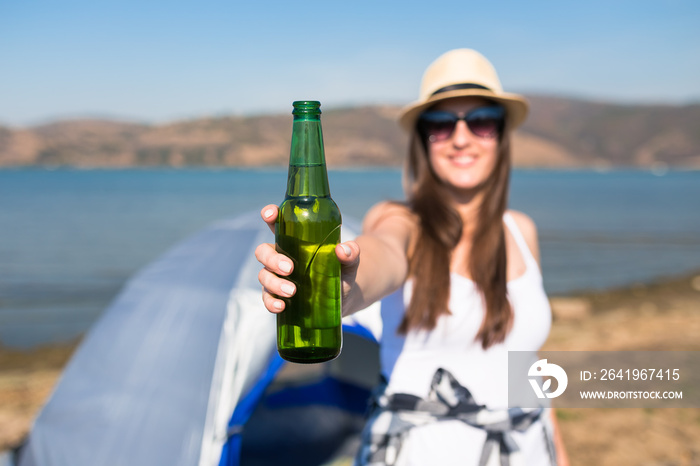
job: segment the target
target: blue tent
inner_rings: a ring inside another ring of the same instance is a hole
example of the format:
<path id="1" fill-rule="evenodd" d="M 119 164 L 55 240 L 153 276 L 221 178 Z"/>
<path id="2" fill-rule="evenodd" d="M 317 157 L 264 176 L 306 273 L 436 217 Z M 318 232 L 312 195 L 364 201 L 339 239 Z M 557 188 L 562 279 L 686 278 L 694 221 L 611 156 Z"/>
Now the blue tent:
<path id="1" fill-rule="evenodd" d="M 51 397 L 38 416 L 18 458 L 19 466 L 168 465 L 197 466 L 322 465 L 340 456 L 352 456 L 372 386 L 377 382 L 379 366 L 376 340 L 382 329 L 378 304 L 344 320 L 344 345 L 341 357 L 327 363 L 309 366 L 286 363 L 277 354 L 275 346 L 275 317 L 263 309 L 257 275 L 260 267 L 252 253 L 260 242 L 274 242 L 271 232 L 255 212 L 230 220 L 219 222 L 180 244 L 132 278 L 87 335 L 63 373 Z M 353 231 L 344 225 L 343 240 L 353 237 Z"/>

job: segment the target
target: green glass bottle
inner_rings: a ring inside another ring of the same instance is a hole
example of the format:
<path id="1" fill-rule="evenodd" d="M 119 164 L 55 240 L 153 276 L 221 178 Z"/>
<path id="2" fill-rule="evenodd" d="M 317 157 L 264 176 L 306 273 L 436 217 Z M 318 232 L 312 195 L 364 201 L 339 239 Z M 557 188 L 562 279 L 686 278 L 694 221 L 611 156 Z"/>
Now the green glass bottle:
<path id="1" fill-rule="evenodd" d="M 280 356 L 286 360 L 298 363 L 316 363 L 333 359 L 340 354 L 342 343 L 341 316 L 341 288 L 340 263 L 335 253 L 335 247 L 340 241 L 341 213 L 330 195 L 320 118 L 320 103 L 316 101 L 295 101 L 293 105 L 293 127 L 286 197 L 280 206 L 279 214 L 275 227 L 276 250 L 290 258 L 294 264 L 293 273 L 287 278 L 296 285 L 296 294 L 292 298 L 279 297 L 285 301 L 285 310 L 277 315 L 277 345 Z"/>

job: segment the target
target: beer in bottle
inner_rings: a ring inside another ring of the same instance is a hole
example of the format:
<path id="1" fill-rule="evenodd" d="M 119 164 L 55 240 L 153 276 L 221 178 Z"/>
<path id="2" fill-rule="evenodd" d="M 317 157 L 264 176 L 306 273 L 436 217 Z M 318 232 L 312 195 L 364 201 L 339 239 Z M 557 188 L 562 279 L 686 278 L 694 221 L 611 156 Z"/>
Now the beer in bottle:
<path id="1" fill-rule="evenodd" d="M 295 101 L 293 105 L 293 127 L 286 196 L 280 207 L 275 227 L 276 250 L 292 259 L 294 266 L 291 275 L 287 278 L 296 285 L 296 293 L 292 298 L 279 297 L 285 301 L 285 310 L 277 315 L 277 345 L 280 356 L 286 360 L 298 363 L 317 363 L 332 359 L 339 355 L 342 343 L 341 316 L 341 287 L 340 264 L 335 252 L 335 247 L 340 241 L 341 214 L 335 202 L 331 199 L 325 160 L 320 114 L 320 101 Z"/>

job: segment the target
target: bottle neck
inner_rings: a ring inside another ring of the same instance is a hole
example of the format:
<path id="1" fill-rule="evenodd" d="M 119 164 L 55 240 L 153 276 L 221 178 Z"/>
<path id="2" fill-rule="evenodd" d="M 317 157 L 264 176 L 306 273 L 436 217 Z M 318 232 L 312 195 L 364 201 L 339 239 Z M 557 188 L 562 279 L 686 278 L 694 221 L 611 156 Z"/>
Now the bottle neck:
<path id="1" fill-rule="evenodd" d="M 330 193 L 325 160 L 323 140 L 320 118 L 319 114 L 294 115 L 288 178 L 286 197 L 329 197 Z"/>

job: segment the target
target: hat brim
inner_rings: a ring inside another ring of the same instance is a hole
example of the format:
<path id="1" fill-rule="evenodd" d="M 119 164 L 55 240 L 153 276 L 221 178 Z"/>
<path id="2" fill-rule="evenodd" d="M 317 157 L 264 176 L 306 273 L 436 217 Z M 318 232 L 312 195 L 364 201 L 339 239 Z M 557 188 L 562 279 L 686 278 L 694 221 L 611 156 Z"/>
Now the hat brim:
<path id="1" fill-rule="evenodd" d="M 502 93 L 496 94 L 492 91 L 487 89 L 460 89 L 436 94 L 425 100 L 418 101 L 408 105 L 402 109 L 399 119 L 400 126 L 409 133 L 413 131 L 418 117 L 424 111 L 438 102 L 457 97 L 473 96 L 485 98 L 496 102 L 504 106 L 506 110 L 506 117 L 509 128 L 514 129 L 524 122 L 528 114 L 529 108 L 528 102 L 521 96 L 516 94 Z"/>

